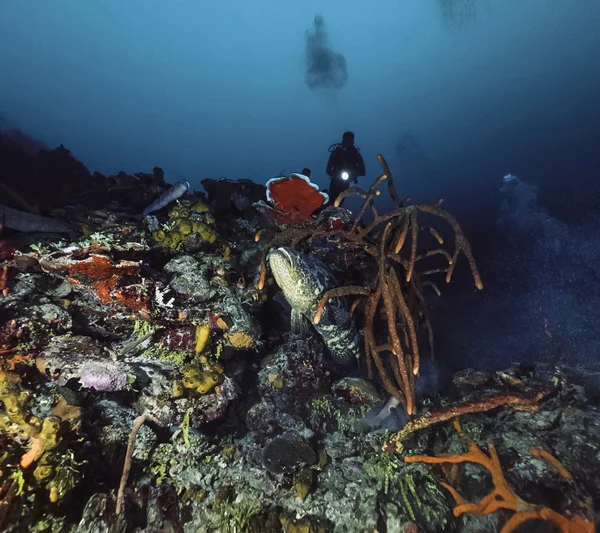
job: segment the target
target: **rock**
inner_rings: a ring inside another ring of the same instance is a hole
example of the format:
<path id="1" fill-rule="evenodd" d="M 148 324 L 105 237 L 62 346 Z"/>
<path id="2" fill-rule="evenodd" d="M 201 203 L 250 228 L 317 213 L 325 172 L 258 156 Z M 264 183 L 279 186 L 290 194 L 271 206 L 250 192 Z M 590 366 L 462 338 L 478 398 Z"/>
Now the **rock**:
<path id="1" fill-rule="evenodd" d="M 327 533 L 331 530 L 330 525 L 326 520 L 315 519 L 310 517 L 298 518 L 291 518 L 284 517 L 280 519 L 286 533 Z"/>
<path id="2" fill-rule="evenodd" d="M 49 295 L 54 297 L 63 299 L 69 297 L 72 292 L 71 286 L 66 280 L 62 280 L 56 287 L 51 288 L 48 292 Z"/>
<path id="3" fill-rule="evenodd" d="M 465 369 L 454 374 L 453 379 L 453 385 L 458 389 L 475 387 L 480 386 L 492 380 L 492 376 L 490 373 L 472 369 Z"/>
<path id="4" fill-rule="evenodd" d="M 398 512 L 398 507 L 395 503 L 389 502 L 384 505 L 384 510 L 386 533 L 417 533 L 420 531 L 412 521 L 407 521 L 405 517 Z"/>
<path id="5" fill-rule="evenodd" d="M 308 428 L 302 418 L 298 416 L 289 414 L 279 409 L 271 402 L 263 401 L 256 405 L 247 413 L 246 422 L 247 427 L 254 433 L 253 437 L 259 442 L 263 442 L 265 438 L 271 437 L 282 431 L 291 431 L 298 434 L 305 439 L 310 439 L 314 436 L 314 432 Z"/>
<path id="6" fill-rule="evenodd" d="M 200 266 L 197 260 L 189 256 L 177 256 L 164 266 L 164 271 L 173 275 L 170 285 L 176 292 L 187 297 L 196 302 L 203 302 L 211 299 L 211 293 L 209 283 L 207 279 L 200 274 Z"/>
<path id="7" fill-rule="evenodd" d="M 127 522 L 123 514 L 117 517 L 114 512 L 114 504 L 109 498 L 107 494 L 98 493 L 92 496 L 88 501 L 83 511 L 83 515 L 80 521 L 73 530 L 73 533 L 124 533 L 127 529 Z"/>
<path id="8" fill-rule="evenodd" d="M 292 472 L 303 466 L 311 466 L 316 462 L 317 457 L 311 446 L 299 435 L 294 432 L 287 432 L 271 440 L 267 445 L 263 451 L 263 464 L 270 472 L 278 474 Z"/>
<path id="9" fill-rule="evenodd" d="M 278 351 L 270 358 L 259 374 L 260 383 L 259 390 L 263 398 L 267 398 L 283 411 L 293 413 L 305 408 L 306 404 L 320 392 L 327 390 L 330 382 L 330 374 L 326 367 L 323 346 L 319 343 L 296 338 L 292 338 L 288 343 L 280 347 Z M 272 378 L 275 374 L 280 380 L 282 387 L 274 388 Z"/>
<path id="10" fill-rule="evenodd" d="M 47 303 L 35 308 L 37 316 L 39 316 L 40 322 L 47 324 L 57 333 L 64 333 L 72 328 L 72 322 L 70 314 L 64 309 L 54 304 Z"/>
<path id="11" fill-rule="evenodd" d="M 178 426 L 182 424 L 188 412 L 190 426 L 197 428 L 208 422 L 212 422 L 221 418 L 225 415 L 231 402 L 239 397 L 240 389 L 231 378 L 224 377 L 224 381 L 207 394 L 189 394 L 184 397 L 179 396 L 169 401 L 164 401 L 164 397 L 170 397 L 172 384 L 165 379 L 154 379 L 152 383 L 137 402 L 138 411 L 147 411 L 160 420 L 163 426 Z"/>
<path id="12" fill-rule="evenodd" d="M 359 378 L 346 377 L 333 384 L 332 389 L 332 393 L 336 396 L 342 398 L 351 405 L 364 405 L 370 407 L 374 407 L 382 402 L 382 398 L 372 382 Z"/>
<path id="13" fill-rule="evenodd" d="M 216 214 L 228 214 L 234 212 L 234 210 L 247 216 L 251 215 L 251 205 L 265 197 L 266 187 L 251 180 L 245 179 L 233 180 L 225 178 L 217 179 L 207 178 L 201 182 L 208 195 L 208 200 Z"/>
<path id="14" fill-rule="evenodd" d="M 131 367 L 125 363 L 112 360 L 110 356 L 98 342 L 90 338 L 78 336 L 70 337 L 53 337 L 49 344 L 40 354 L 36 361 L 39 370 L 49 375 L 59 386 L 63 386 L 71 379 L 78 379 L 84 388 L 91 388 L 101 391 L 117 391 L 126 389 L 128 385 L 128 376 L 132 371 Z"/>

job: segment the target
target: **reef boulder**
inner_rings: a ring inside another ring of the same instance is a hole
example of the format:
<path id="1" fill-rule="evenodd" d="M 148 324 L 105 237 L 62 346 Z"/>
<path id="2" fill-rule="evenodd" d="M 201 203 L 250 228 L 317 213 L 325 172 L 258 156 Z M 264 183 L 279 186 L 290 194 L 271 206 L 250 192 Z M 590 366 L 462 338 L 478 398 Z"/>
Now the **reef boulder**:
<path id="1" fill-rule="evenodd" d="M 60 386 L 65 386 L 70 379 L 78 379 L 83 388 L 92 388 L 99 391 L 119 391 L 128 388 L 128 376 L 132 374 L 130 366 L 123 362 L 113 360 L 104 347 L 89 337 L 75 336 L 53 337 L 49 344 L 40 354 L 36 361 L 37 366 L 40 371 L 48 375 Z"/>
<path id="2" fill-rule="evenodd" d="M 164 271 L 172 275 L 170 283 L 171 288 L 176 292 L 196 302 L 203 302 L 211 299 L 211 292 L 209 282 L 201 273 L 199 263 L 194 257 L 182 255 L 184 256 L 177 256 L 164 266 Z"/>

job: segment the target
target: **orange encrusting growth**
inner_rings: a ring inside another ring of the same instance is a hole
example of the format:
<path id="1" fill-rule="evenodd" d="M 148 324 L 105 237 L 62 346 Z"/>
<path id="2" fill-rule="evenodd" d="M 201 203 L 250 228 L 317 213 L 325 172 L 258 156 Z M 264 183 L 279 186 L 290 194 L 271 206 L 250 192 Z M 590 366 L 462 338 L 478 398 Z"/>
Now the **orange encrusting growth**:
<path id="1" fill-rule="evenodd" d="M 139 287 L 134 286 L 124 287 L 119 287 L 121 281 L 124 277 L 136 275 L 139 271 L 140 263 L 129 261 L 115 262 L 105 255 L 93 254 L 86 259 L 72 262 L 66 266 L 67 278 L 71 283 L 80 284 L 89 283 L 98 298 L 105 304 L 117 303 L 125 306 L 134 312 L 148 310 L 149 306 L 149 299 L 143 295 Z"/>
<path id="2" fill-rule="evenodd" d="M 94 279 L 104 279 L 114 275 L 133 275 L 139 270 L 139 263 L 127 262 L 114 263 L 109 257 L 101 255 L 94 254 L 84 260 L 74 262 L 68 265 L 67 269 L 69 274 L 73 276 L 79 274 L 88 276 Z"/>

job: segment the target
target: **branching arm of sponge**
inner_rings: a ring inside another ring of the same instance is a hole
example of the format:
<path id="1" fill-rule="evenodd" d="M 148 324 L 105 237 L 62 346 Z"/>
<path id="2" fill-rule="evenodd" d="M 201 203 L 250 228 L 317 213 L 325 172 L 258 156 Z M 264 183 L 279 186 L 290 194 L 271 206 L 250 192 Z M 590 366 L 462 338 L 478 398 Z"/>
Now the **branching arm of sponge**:
<path id="1" fill-rule="evenodd" d="M 496 449 L 492 443 L 488 443 L 489 456 L 485 453 L 474 443 L 470 441 L 463 432 L 459 422 L 455 419 L 454 426 L 461 437 L 468 442 L 468 451 L 463 454 L 442 454 L 435 456 L 414 455 L 405 457 L 404 461 L 408 463 L 419 462 L 433 464 L 449 463 L 454 464 L 468 462 L 479 464 L 486 468 L 491 475 L 494 488 L 490 493 L 478 502 L 469 502 L 447 483 L 439 482 L 442 486 L 448 490 L 454 498 L 456 505 L 453 512 L 457 517 L 465 513 L 484 515 L 490 514 L 500 509 L 511 510 L 515 512 L 502 528 L 501 533 L 512 533 L 521 524 L 527 521 L 537 519 L 551 522 L 557 526 L 562 533 L 594 533 L 594 525 L 580 516 L 569 518 L 547 507 L 533 504 L 523 500 L 510 488 L 503 473 Z M 536 453 L 537 457 L 544 459 L 548 457 L 545 453 Z M 556 467 L 557 460 L 553 458 L 552 464 Z"/>

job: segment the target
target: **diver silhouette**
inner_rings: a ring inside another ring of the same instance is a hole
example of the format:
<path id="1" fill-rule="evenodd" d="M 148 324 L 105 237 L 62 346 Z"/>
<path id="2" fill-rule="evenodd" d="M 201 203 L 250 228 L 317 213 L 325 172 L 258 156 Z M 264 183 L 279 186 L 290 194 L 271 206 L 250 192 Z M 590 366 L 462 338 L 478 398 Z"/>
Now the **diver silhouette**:
<path id="1" fill-rule="evenodd" d="M 333 204 L 340 193 L 346 190 L 350 187 L 350 183 L 357 183 L 360 176 L 365 176 L 366 173 L 364 161 L 358 148 L 354 146 L 354 132 L 347 131 L 343 134 L 342 143 L 335 143 L 329 147 L 330 156 L 328 162 L 326 172 L 331 178 L 331 183 L 329 189 L 329 193 L 330 203 Z"/>

